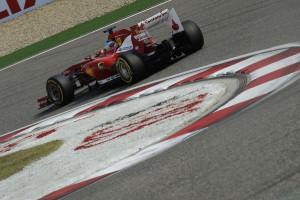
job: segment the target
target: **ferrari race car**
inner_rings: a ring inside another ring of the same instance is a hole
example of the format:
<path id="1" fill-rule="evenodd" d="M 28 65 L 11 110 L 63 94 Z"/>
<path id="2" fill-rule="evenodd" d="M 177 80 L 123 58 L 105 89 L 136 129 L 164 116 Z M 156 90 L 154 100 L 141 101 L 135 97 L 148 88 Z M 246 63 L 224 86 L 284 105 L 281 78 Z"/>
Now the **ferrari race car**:
<path id="1" fill-rule="evenodd" d="M 38 99 L 39 109 L 52 104 L 59 106 L 65 105 L 71 102 L 79 89 L 94 84 L 100 85 L 120 78 L 125 84 L 132 84 L 146 77 L 149 71 L 148 69 L 155 68 L 159 66 L 164 66 L 200 49 L 203 47 L 204 41 L 203 35 L 197 24 L 192 21 L 185 21 L 181 22 L 174 9 L 170 10 L 166 9 L 149 18 L 138 23 L 126 29 L 115 30 L 116 27 L 110 27 L 103 32 L 108 34 L 107 41 L 104 48 L 96 52 L 95 56 L 91 56 L 87 57 L 80 62 L 67 68 L 60 74 L 52 76 L 47 80 L 46 85 L 47 96 Z M 151 28 L 161 23 L 165 23 L 169 26 L 171 33 L 171 38 L 164 40 L 160 43 L 156 43 L 154 38 L 148 32 Z"/>

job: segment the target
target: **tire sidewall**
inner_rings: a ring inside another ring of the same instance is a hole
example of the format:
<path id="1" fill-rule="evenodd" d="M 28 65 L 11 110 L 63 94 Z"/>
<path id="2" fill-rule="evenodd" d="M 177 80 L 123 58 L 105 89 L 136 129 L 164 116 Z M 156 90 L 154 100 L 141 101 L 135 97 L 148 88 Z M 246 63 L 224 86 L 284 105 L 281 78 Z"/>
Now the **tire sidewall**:
<path id="1" fill-rule="evenodd" d="M 145 65 L 144 62 L 141 57 L 134 52 L 126 52 L 126 53 L 119 55 L 119 57 L 116 63 L 116 68 L 118 73 L 119 73 L 122 80 L 123 81 L 128 84 L 136 83 L 137 82 L 146 77 L 148 73 Z M 126 72 L 127 78 L 124 73 L 122 73 L 126 71 Z M 121 65 L 119 65 L 123 63 L 123 66 Z M 123 71 L 122 70 L 123 67 Z"/>
<path id="2" fill-rule="evenodd" d="M 123 81 L 126 83 L 132 83 L 133 81 L 133 73 L 132 69 L 128 63 L 127 60 L 122 57 L 119 57 L 116 64 L 116 68 L 118 73 L 119 73 L 122 80 Z M 128 77 L 126 77 L 124 73 L 122 72 L 127 71 L 127 73 Z"/>
<path id="3" fill-rule="evenodd" d="M 185 44 L 186 51 L 189 52 L 193 52 L 198 50 L 202 48 L 204 44 L 204 39 L 203 34 L 201 30 L 195 22 L 188 20 L 183 22 L 182 23 L 184 30 L 184 34 L 186 39 L 185 43 L 186 42 L 189 44 Z"/>
<path id="4" fill-rule="evenodd" d="M 46 87 L 48 98 L 49 96 L 50 102 L 51 102 L 58 106 L 60 106 L 65 105 L 73 100 L 74 96 L 74 89 L 71 81 L 66 77 L 62 75 L 56 75 L 52 77 L 50 77 L 47 81 Z M 51 89 L 56 89 L 59 93 L 59 97 L 54 99 L 51 93 L 52 92 Z"/>
<path id="5" fill-rule="evenodd" d="M 64 100 L 64 96 L 63 91 L 61 85 L 57 83 L 57 82 L 52 79 L 48 79 L 50 80 L 47 80 L 47 93 L 49 98 L 52 103 L 58 104 L 62 104 L 63 100 Z M 58 100 L 54 100 L 53 98 L 50 90 L 52 90 L 49 88 L 53 87 L 53 86 L 57 88 L 60 93 L 61 98 Z"/>

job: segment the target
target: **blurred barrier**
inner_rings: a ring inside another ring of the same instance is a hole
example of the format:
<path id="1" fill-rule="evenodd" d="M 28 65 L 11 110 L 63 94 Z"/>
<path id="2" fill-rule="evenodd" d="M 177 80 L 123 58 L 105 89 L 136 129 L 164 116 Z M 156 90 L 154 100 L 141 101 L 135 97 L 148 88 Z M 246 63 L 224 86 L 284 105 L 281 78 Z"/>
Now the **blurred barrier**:
<path id="1" fill-rule="evenodd" d="M 0 0 L 0 23 L 6 22 L 10 20 L 14 19 L 18 16 L 22 15 L 27 12 L 31 11 L 35 9 L 53 1 L 55 0 Z"/>

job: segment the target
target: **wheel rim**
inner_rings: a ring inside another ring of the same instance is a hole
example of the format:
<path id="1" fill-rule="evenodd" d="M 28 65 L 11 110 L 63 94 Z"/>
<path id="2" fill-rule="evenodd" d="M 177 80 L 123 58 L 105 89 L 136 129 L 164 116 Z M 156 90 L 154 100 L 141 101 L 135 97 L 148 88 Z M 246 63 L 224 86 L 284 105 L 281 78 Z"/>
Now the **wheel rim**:
<path id="1" fill-rule="evenodd" d="M 120 75 L 122 80 L 125 82 L 129 83 L 132 82 L 132 73 L 131 69 L 129 65 L 126 61 L 127 60 L 125 60 L 121 58 L 120 57 L 117 63 L 118 71 Z"/>
<path id="2" fill-rule="evenodd" d="M 49 83 L 47 87 L 48 91 L 48 95 L 51 100 L 56 103 L 59 102 L 61 102 L 62 97 L 62 93 L 60 88 L 56 84 L 50 83 Z"/>

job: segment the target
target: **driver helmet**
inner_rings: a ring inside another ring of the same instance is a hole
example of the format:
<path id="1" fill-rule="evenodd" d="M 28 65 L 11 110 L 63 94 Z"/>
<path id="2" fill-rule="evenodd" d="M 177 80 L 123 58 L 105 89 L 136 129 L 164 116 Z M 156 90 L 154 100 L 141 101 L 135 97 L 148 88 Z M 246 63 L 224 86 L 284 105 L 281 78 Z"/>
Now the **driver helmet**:
<path id="1" fill-rule="evenodd" d="M 114 41 L 110 40 L 107 40 L 104 45 L 104 50 L 109 51 L 115 50 L 117 46 L 117 45 Z"/>

